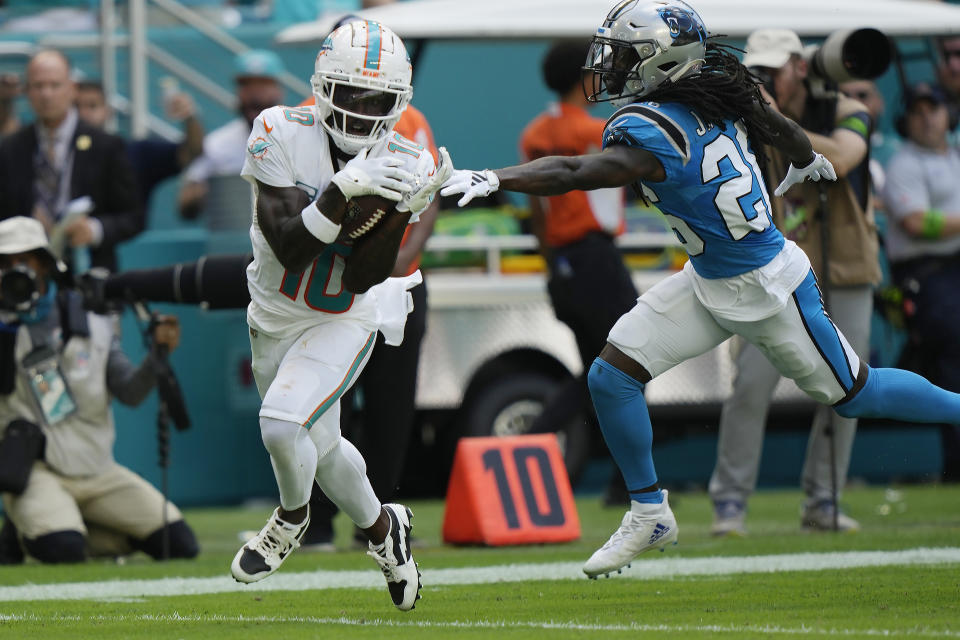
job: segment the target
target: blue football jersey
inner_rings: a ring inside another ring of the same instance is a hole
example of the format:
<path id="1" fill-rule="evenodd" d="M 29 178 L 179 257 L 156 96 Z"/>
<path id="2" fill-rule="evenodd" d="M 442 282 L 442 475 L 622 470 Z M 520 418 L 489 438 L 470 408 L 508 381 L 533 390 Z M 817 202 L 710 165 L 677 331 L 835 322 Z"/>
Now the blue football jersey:
<path id="1" fill-rule="evenodd" d="M 693 108 L 679 103 L 638 102 L 621 108 L 609 120 L 604 131 L 603 146 L 622 144 L 644 149 L 654 154 L 665 169 L 666 179 L 660 183 L 650 182 L 641 185 L 644 194 L 665 216 L 688 254 L 697 273 L 706 278 L 732 277 L 765 265 L 782 250 L 784 238 L 771 221 L 769 199 L 757 161 L 750 148 L 744 122 L 724 120 L 723 127 L 705 124 Z"/>

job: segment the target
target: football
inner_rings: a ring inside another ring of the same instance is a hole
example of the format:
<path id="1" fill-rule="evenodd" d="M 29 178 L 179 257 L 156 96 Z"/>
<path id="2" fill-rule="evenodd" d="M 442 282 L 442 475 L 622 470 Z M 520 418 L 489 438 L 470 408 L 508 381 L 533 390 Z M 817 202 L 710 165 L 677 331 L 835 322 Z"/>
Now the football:
<path id="1" fill-rule="evenodd" d="M 347 240 L 357 240 L 372 229 L 390 212 L 394 209 L 396 203 L 383 197 L 372 195 L 353 197 L 347 203 L 347 210 L 342 223 L 340 237 Z"/>

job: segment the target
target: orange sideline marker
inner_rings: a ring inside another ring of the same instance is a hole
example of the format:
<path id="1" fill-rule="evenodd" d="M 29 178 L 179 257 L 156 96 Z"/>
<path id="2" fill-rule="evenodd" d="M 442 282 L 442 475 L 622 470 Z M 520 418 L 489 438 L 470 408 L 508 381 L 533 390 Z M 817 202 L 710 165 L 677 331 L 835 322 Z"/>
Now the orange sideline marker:
<path id="1" fill-rule="evenodd" d="M 580 525 L 570 484 L 554 433 L 505 437 L 463 438 L 458 443 L 447 493 L 442 535 L 445 543 L 505 545 L 572 541 L 580 537 Z"/>

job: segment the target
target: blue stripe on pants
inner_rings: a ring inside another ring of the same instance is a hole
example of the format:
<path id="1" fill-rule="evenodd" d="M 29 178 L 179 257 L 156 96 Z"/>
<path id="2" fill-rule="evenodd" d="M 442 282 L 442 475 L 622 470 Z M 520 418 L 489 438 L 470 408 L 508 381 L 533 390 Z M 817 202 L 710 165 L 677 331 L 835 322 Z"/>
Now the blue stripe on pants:
<path id="1" fill-rule="evenodd" d="M 841 340 L 839 331 L 825 310 L 820 289 L 817 285 L 812 269 L 803 281 L 795 290 L 793 295 L 806 330 L 820 353 L 821 353 L 833 372 L 834 376 L 845 391 L 852 389 L 858 372 L 852 370 Z"/>

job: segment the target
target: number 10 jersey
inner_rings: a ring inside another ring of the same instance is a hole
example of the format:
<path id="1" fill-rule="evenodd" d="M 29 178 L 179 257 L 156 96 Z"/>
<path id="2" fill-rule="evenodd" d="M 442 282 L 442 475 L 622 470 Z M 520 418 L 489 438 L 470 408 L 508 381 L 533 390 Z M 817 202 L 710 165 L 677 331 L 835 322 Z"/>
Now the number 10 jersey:
<path id="1" fill-rule="evenodd" d="M 377 330 L 382 318 L 377 303 L 378 284 L 361 295 L 343 289 L 341 276 L 352 246 L 338 242 L 328 245 L 303 273 L 290 273 L 280 264 L 259 228 L 254 201 L 250 235 L 255 260 L 247 267 L 248 286 L 251 298 L 247 316 L 250 326 L 271 335 L 278 336 L 301 331 L 316 324 L 339 318 L 349 318 L 366 324 L 370 330 Z M 313 106 L 292 108 L 277 106 L 263 111 L 255 121 L 248 141 L 246 159 L 241 175 L 255 186 L 255 180 L 277 187 L 298 187 L 314 199 L 327 187 L 336 171 L 328 137 Z M 405 160 L 404 168 L 424 180 L 433 170 L 433 163 L 420 163 L 421 154 L 431 155 L 421 146 L 391 131 L 385 138 L 369 149 L 368 157 L 388 155 Z M 414 212 L 409 222 L 416 222 L 420 212 Z"/>

